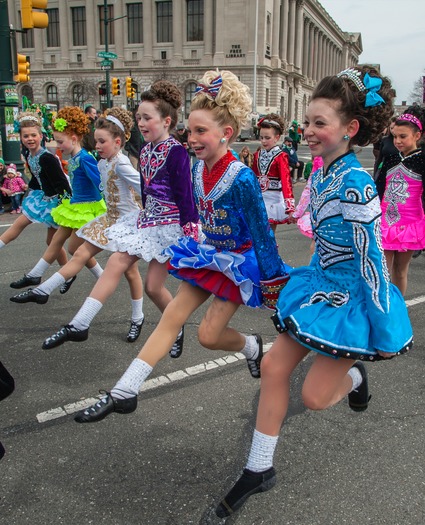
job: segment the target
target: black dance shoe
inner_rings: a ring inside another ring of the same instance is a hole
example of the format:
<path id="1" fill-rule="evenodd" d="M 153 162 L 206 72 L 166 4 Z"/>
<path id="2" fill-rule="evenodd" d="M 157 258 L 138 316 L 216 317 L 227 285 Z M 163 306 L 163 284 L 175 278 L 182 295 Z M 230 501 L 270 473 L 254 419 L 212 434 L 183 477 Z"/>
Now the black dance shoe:
<path id="1" fill-rule="evenodd" d="M 362 382 L 356 390 L 354 390 L 348 394 L 348 403 L 350 408 L 354 411 L 360 412 L 366 410 L 371 397 L 369 393 L 368 384 L 367 372 L 364 364 L 360 362 L 357 362 L 352 366 L 357 368 L 360 372 L 362 376 Z"/>
<path id="2" fill-rule="evenodd" d="M 23 303 L 34 302 L 38 304 L 43 304 L 47 303 L 49 299 L 49 295 L 43 294 L 36 294 L 30 287 L 29 289 L 14 296 L 10 297 L 10 301 L 17 303 Z"/>
<path id="3" fill-rule="evenodd" d="M 18 280 L 11 283 L 10 282 L 10 287 L 15 289 L 19 289 L 24 288 L 30 286 L 36 286 L 40 284 L 41 282 L 41 277 L 30 277 L 26 275 L 25 275 L 20 279 Z"/>
<path id="4" fill-rule="evenodd" d="M 169 352 L 170 357 L 175 358 L 179 358 L 181 355 L 183 350 L 184 336 L 184 326 L 183 326 L 180 334 L 175 341 L 170 351 Z"/>
<path id="5" fill-rule="evenodd" d="M 82 411 L 78 412 L 74 418 L 75 421 L 79 423 L 88 423 L 100 421 L 106 417 L 111 413 L 114 412 L 121 414 L 127 414 L 136 410 L 137 406 L 137 396 L 125 399 L 114 399 L 108 391 L 105 396 L 98 401 L 98 402 Z"/>
<path id="6" fill-rule="evenodd" d="M 136 341 L 139 337 L 141 332 L 144 321 L 144 317 L 139 325 L 134 322 L 135 321 L 131 321 L 130 327 L 126 338 L 128 342 L 132 343 Z"/>
<path id="7" fill-rule="evenodd" d="M 65 325 L 57 332 L 51 336 L 46 339 L 43 343 L 42 348 L 45 349 L 50 349 L 62 345 L 65 341 L 80 342 L 84 341 L 88 339 L 88 335 L 89 329 L 80 330 L 75 328 L 73 325 Z"/>
<path id="8" fill-rule="evenodd" d="M 249 497 L 257 493 L 265 492 L 271 489 L 276 483 L 276 476 L 275 469 L 272 467 L 267 470 L 259 473 L 244 469 L 241 476 L 226 496 L 222 500 L 216 509 L 216 515 L 221 518 L 224 518 L 229 516 L 239 509 Z"/>
<path id="9" fill-rule="evenodd" d="M 250 373 L 253 378 L 260 378 L 261 376 L 260 365 L 261 367 L 261 361 L 263 357 L 263 344 L 261 336 L 258 334 L 254 334 L 254 338 L 255 337 L 258 344 L 258 356 L 254 359 L 247 359 L 247 363 Z"/>
<path id="10" fill-rule="evenodd" d="M 62 284 L 59 289 L 60 294 L 64 294 L 68 292 L 71 286 L 75 280 L 76 280 L 77 276 L 73 276 L 72 278 Z"/>

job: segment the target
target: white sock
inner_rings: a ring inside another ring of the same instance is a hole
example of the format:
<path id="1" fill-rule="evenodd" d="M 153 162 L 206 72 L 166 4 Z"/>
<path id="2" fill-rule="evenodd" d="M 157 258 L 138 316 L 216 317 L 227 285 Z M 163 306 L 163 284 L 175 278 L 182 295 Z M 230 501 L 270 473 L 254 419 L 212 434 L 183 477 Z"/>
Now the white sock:
<path id="1" fill-rule="evenodd" d="M 92 321 L 97 314 L 101 309 L 103 305 L 100 301 L 90 297 L 88 297 L 85 301 L 83 305 L 69 324 L 73 325 L 77 330 L 83 330 L 89 328 Z"/>
<path id="2" fill-rule="evenodd" d="M 353 367 L 348 371 L 348 375 L 351 377 L 353 385 L 350 391 L 350 392 L 356 390 L 361 384 L 363 380 L 363 379 L 362 375 L 357 367 Z"/>
<path id="3" fill-rule="evenodd" d="M 49 263 L 42 258 L 41 258 L 33 268 L 26 275 L 29 277 L 41 277 L 50 266 L 50 263 Z"/>
<path id="4" fill-rule="evenodd" d="M 6 243 L 4 243 L 4 242 L 0 240 L 0 249 L 4 247 L 5 245 L 6 247 Z"/>
<path id="5" fill-rule="evenodd" d="M 255 336 L 250 335 L 252 336 L 245 336 L 246 340 L 245 346 L 244 347 L 241 351 L 242 354 L 248 359 L 255 359 L 258 355 L 259 349 L 259 345 Z"/>
<path id="6" fill-rule="evenodd" d="M 58 272 L 57 272 L 48 279 L 33 290 L 34 293 L 40 295 L 50 295 L 55 289 L 59 287 L 65 282 L 65 278 Z"/>
<path id="7" fill-rule="evenodd" d="M 143 296 L 141 299 L 135 300 L 131 299 L 132 309 L 132 313 L 131 318 L 132 322 L 133 322 L 139 325 L 143 321 L 144 317 L 143 308 Z"/>
<path id="8" fill-rule="evenodd" d="M 96 264 L 94 267 L 90 268 L 89 269 L 92 274 L 98 279 L 101 275 L 103 273 L 103 269 L 98 262 Z"/>
<path id="9" fill-rule="evenodd" d="M 111 396 L 117 399 L 127 399 L 136 395 L 138 395 L 140 388 L 143 383 L 150 374 L 153 368 L 143 360 L 136 358 L 132 362 L 126 371 L 116 384 L 111 391 Z"/>
<path id="10" fill-rule="evenodd" d="M 262 472 L 273 466 L 273 458 L 278 439 L 279 436 L 268 436 L 256 430 L 254 430 L 253 438 L 251 448 L 246 466 L 246 468 L 254 472 Z"/>

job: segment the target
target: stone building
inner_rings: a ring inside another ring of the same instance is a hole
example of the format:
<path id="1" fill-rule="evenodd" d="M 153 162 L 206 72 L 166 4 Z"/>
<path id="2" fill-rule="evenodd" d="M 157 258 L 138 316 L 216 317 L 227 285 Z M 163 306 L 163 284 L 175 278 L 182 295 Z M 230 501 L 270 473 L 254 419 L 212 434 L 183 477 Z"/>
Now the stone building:
<path id="1" fill-rule="evenodd" d="M 31 57 L 31 80 L 29 84 L 19 84 L 19 91 L 35 101 L 54 104 L 60 107 L 66 104 L 105 106 L 107 97 L 99 93 L 106 88 L 106 76 L 97 53 L 105 51 L 105 11 L 108 22 L 106 31 L 108 50 L 118 56 L 109 75 L 121 79 L 121 95 L 110 99 L 114 105 L 128 104 L 125 91 L 125 77 L 132 76 L 137 96 L 157 78 L 167 78 L 180 86 L 185 101 L 180 120 L 186 120 L 196 81 L 208 69 L 216 68 L 232 70 L 249 87 L 254 97 L 254 108 L 259 114 L 271 111 L 279 113 L 287 120 L 302 119 L 313 88 L 320 78 L 356 64 L 362 51 L 361 34 L 344 32 L 316 0 L 103 0 L 48 0 L 49 25 L 47 29 L 37 29 L 17 34 L 18 51 Z M 9 2 L 10 23 L 16 28 L 20 27 L 19 0 Z"/>

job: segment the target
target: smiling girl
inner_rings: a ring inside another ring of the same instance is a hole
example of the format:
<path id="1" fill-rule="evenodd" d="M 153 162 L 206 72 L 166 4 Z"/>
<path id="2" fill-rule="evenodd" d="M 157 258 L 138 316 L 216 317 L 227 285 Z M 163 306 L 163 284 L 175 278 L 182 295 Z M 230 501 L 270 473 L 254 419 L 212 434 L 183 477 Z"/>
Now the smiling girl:
<path id="1" fill-rule="evenodd" d="M 84 241 L 75 234 L 79 228 L 107 210 L 101 194 L 101 180 L 96 160 L 81 147 L 80 143 L 84 134 L 88 132 L 88 118 L 80 108 L 69 106 L 60 109 L 53 123 L 54 137 L 58 147 L 63 154 L 71 157 L 68 163 L 68 174 L 71 182 L 72 196 L 62 199 L 61 204 L 52 211 L 52 217 L 59 227 L 55 233 L 49 246 L 35 266 L 18 281 L 11 283 L 11 288 L 22 288 L 41 280 L 43 275 L 58 256 L 67 239 L 69 238 L 68 249 L 71 256 Z M 95 276 L 99 275 L 99 266 L 95 259 L 91 258 L 86 264 Z M 66 293 L 76 276 L 72 276 L 70 280 L 62 285 L 61 293 Z M 24 292 L 10 299 L 14 302 L 20 302 L 20 298 L 25 298 L 28 292 Z"/>
<path id="2" fill-rule="evenodd" d="M 392 130 L 395 146 L 399 152 L 386 158 L 381 168 L 377 183 L 382 198 L 381 202 L 382 214 L 382 242 L 392 282 L 398 287 L 403 295 L 407 292 L 407 286 L 409 265 L 414 251 L 425 249 L 425 219 L 424 206 L 425 170 L 425 152 L 418 146 L 425 129 L 425 110 L 416 105 L 407 109 L 405 113 L 398 117 Z"/>
<path id="3" fill-rule="evenodd" d="M 31 175 L 29 186 L 30 192 L 22 202 L 22 215 L 0 236 L 0 249 L 5 247 L 8 243 L 16 239 L 30 223 L 42 223 L 48 227 L 46 243 L 49 245 L 58 227 L 51 215 L 52 210 L 58 205 L 60 197 L 71 194 L 71 190 L 67 178 L 63 172 L 58 158 L 40 145 L 43 139 L 42 124 L 39 116 L 31 111 L 19 114 L 17 123 L 22 143 L 29 151 L 27 160 Z M 62 265 L 67 262 L 66 251 L 62 248 L 58 255 L 58 262 Z M 40 283 L 39 277 L 29 281 L 24 277 L 25 282 L 24 286 Z"/>

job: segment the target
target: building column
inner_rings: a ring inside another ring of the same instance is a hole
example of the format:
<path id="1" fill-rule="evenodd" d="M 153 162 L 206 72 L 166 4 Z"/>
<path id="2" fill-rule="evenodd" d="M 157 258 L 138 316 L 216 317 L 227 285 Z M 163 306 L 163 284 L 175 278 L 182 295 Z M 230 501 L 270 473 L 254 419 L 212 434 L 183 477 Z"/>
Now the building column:
<path id="1" fill-rule="evenodd" d="M 272 68 L 280 68 L 279 55 L 279 45 L 280 23 L 280 0 L 273 0 L 272 27 L 271 50 Z"/>
<path id="2" fill-rule="evenodd" d="M 88 67 L 94 67 L 96 62 L 96 29 L 100 25 L 94 21 L 98 18 L 98 6 L 94 4 L 94 0 L 87 0 L 85 4 L 86 16 L 86 23 L 87 45 L 87 61 L 91 62 L 91 64 L 87 64 Z"/>
<path id="3" fill-rule="evenodd" d="M 284 65 L 286 65 L 288 60 L 288 28 L 289 6 L 289 0 L 282 0 L 282 3 L 280 15 L 280 57 Z"/>
<path id="4" fill-rule="evenodd" d="M 70 20 L 70 9 L 66 0 L 59 0 L 59 22 L 60 44 L 60 52 L 61 60 L 64 64 L 68 64 L 70 60 L 69 55 L 69 36 L 70 34 L 68 26 L 68 20 Z"/>
<path id="5" fill-rule="evenodd" d="M 215 52 L 213 60 L 214 65 L 219 66 L 224 65 L 224 55 L 225 57 L 223 41 L 224 43 L 224 35 L 223 31 L 225 26 L 224 20 L 225 16 L 225 0 L 216 0 L 216 10 L 215 14 L 216 20 L 216 45 Z"/>
<path id="6" fill-rule="evenodd" d="M 305 20 L 304 18 L 303 39 L 303 50 L 302 69 L 302 73 L 304 77 L 308 77 L 308 67 L 309 47 L 309 42 L 308 38 L 309 34 L 309 27 L 310 23 L 308 18 L 306 18 Z"/>
<path id="7" fill-rule="evenodd" d="M 312 77 L 313 81 L 317 81 L 318 79 L 318 50 L 319 30 L 316 26 L 314 29 L 314 47 L 313 60 L 313 64 Z"/>
<path id="8" fill-rule="evenodd" d="M 44 61 L 43 57 L 44 45 L 43 40 L 44 32 L 39 30 L 33 30 L 34 36 L 34 53 L 35 61 L 34 59 L 35 65 L 35 70 L 42 70 Z"/>
<path id="9" fill-rule="evenodd" d="M 289 0 L 289 9 L 288 32 L 288 63 L 294 66 L 295 44 L 295 29 L 296 7 L 296 0 Z"/>
<path id="10" fill-rule="evenodd" d="M 151 1 L 143 2 L 143 58 L 147 59 L 147 61 L 151 61 L 153 58 L 153 30 L 156 26 L 154 18 L 155 14 L 154 13 L 153 4 Z M 150 66 L 152 64 L 146 64 Z"/>
<path id="11" fill-rule="evenodd" d="M 301 59 L 303 51 L 303 42 L 304 44 L 303 35 L 303 31 L 304 27 L 303 20 L 303 8 L 304 4 L 303 0 L 297 0 L 296 5 L 296 20 L 295 49 L 295 57 L 294 61 L 295 67 L 299 72 L 302 66 Z"/>
<path id="12" fill-rule="evenodd" d="M 124 40 L 124 36 L 127 35 L 127 28 L 123 25 L 127 23 L 127 18 L 121 18 L 110 23 L 114 24 L 115 53 L 119 56 L 118 63 L 122 63 L 125 59 L 124 54 L 124 49 L 125 45 Z M 114 5 L 114 18 L 122 17 L 125 13 L 123 11 L 123 2 L 116 2 Z"/>
<path id="13" fill-rule="evenodd" d="M 308 68 L 307 75 L 310 80 L 312 80 L 313 76 L 314 58 L 314 49 L 315 51 L 314 42 L 314 23 L 310 21 L 309 25 L 308 34 L 308 45 L 309 49 L 308 54 Z"/>
<path id="14" fill-rule="evenodd" d="M 172 13 L 173 19 L 172 18 L 173 34 L 173 58 L 180 62 L 181 66 L 182 54 L 182 45 L 183 33 L 185 25 L 183 22 L 183 15 L 182 2 L 178 1 L 176 2 L 172 2 L 173 9 Z"/>
<path id="15" fill-rule="evenodd" d="M 213 1 L 208 1 L 204 3 L 204 28 L 203 26 L 204 34 L 204 58 L 207 59 L 208 63 L 212 62 L 213 42 L 213 30 L 214 26 L 213 11 Z"/>

